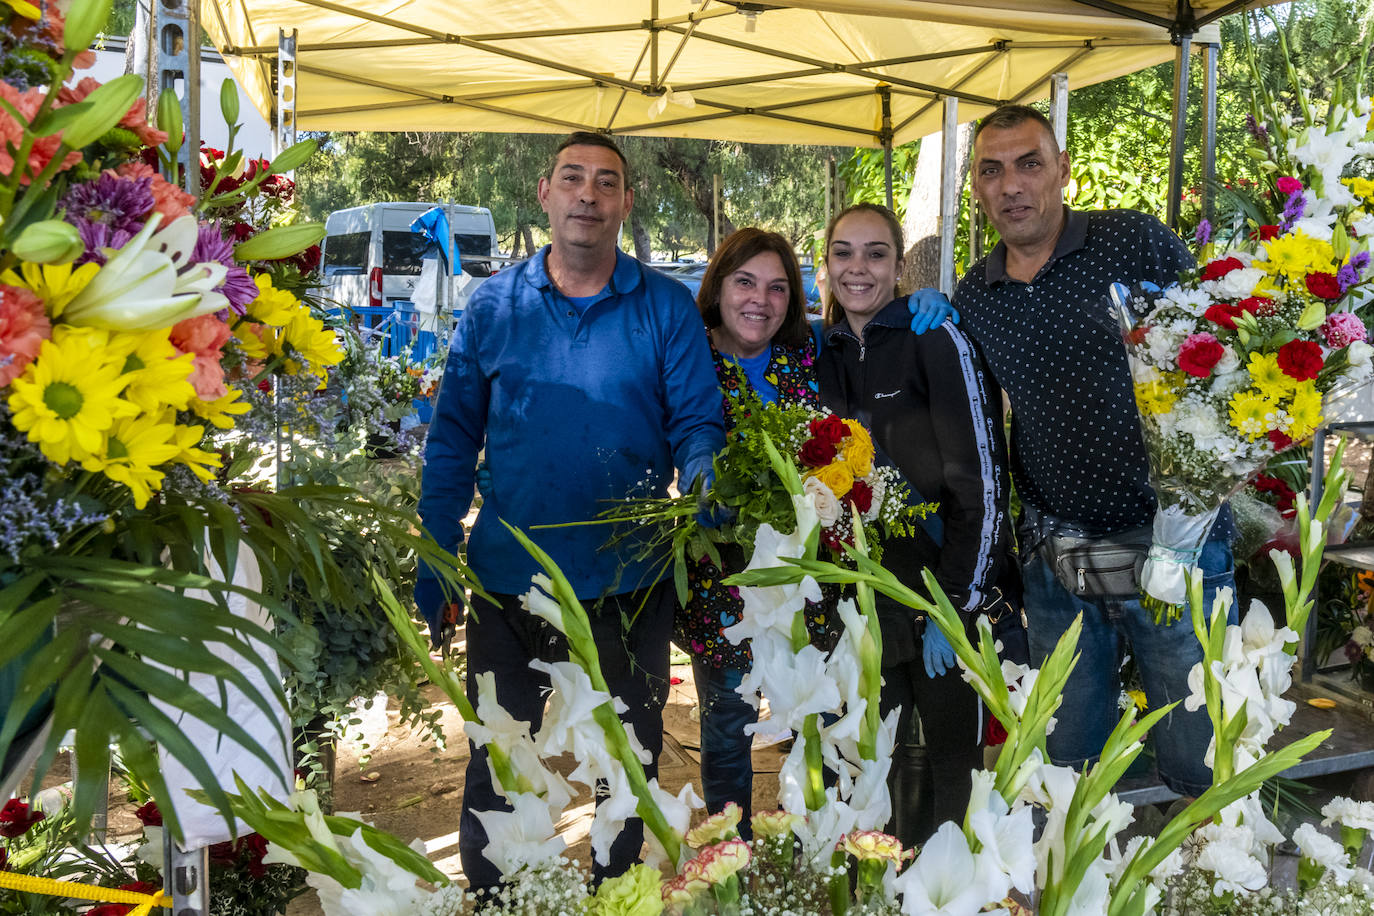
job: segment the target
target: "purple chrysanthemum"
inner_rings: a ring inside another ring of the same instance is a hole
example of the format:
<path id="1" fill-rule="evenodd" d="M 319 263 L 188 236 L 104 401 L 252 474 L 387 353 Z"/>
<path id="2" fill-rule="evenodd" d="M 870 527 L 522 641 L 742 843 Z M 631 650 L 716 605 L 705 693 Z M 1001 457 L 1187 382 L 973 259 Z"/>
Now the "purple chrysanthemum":
<path id="1" fill-rule="evenodd" d="M 1205 245 L 1210 241 L 1212 235 L 1213 229 L 1209 221 L 1204 218 L 1199 223 L 1195 232 L 1195 243 L 1200 246 Z"/>
<path id="2" fill-rule="evenodd" d="M 202 223 L 199 227 L 199 234 L 191 255 L 192 263 L 219 262 L 228 268 L 224 282 L 216 289 L 229 300 L 230 310 L 239 315 L 245 314 L 247 305 L 258 296 L 259 290 L 245 269 L 234 260 L 232 243 L 224 239 L 218 223 Z"/>
<path id="3" fill-rule="evenodd" d="M 104 265 L 108 259 L 102 249 L 122 249 L 138 231 L 111 227 L 105 223 L 93 222 L 83 218 L 69 221 L 77 228 L 86 250 L 75 262 L 76 266 L 91 262 Z"/>
<path id="4" fill-rule="evenodd" d="M 71 188 L 61 204 L 66 211 L 66 221 L 79 226 L 79 220 L 106 226 L 115 231 L 126 232 L 131 236 L 141 229 L 155 202 L 151 190 L 151 178 L 126 179 L 107 172 L 101 174 L 95 181 L 79 184 Z"/>

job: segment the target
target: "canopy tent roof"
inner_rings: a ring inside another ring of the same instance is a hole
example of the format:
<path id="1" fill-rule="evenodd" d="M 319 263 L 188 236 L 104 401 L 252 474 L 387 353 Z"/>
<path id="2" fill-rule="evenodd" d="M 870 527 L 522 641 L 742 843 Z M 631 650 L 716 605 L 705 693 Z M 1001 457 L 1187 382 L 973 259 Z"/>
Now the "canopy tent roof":
<path id="1" fill-rule="evenodd" d="M 1075 0 L 770 0 L 769 4 L 719 0 L 357 0 L 201 0 L 201 22 L 264 117 L 271 116 L 278 30 L 296 30 L 296 126 L 305 130 L 369 130 L 563 132 L 577 129 L 626 134 L 855 146 L 903 143 L 940 129 L 942 96 L 958 97 L 961 121 L 979 117 L 1001 103 L 1047 96 L 1049 76 L 1066 71 L 1071 86 L 1084 86 L 1174 58 L 1171 33 L 1193 33 L 1195 42 L 1219 41 L 1214 18 L 1260 3 Z"/>

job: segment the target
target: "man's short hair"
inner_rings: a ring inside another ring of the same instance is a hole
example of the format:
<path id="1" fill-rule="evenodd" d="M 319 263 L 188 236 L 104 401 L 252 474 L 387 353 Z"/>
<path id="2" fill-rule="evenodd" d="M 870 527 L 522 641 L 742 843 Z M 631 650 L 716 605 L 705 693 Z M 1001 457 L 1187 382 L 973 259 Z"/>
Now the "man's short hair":
<path id="1" fill-rule="evenodd" d="M 552 180 L 559 156 L 567 148 L 579 145 L 599 146 L 613 151 L 621 161 L 624 185 L 627 190 L 631 185 L 630 172 L 626 158 L 621 150 L 609 136 L 588 131 L 577 131 L 568 135 L 557 148 L 550 160 L 546 173 L 546 178 Z"/>
<path id="2" fill-rule="evenodd" d="M 985 128 L 1007 129 L 1016 127 L 1027 121 L 1032 121 L 1042 126 L 1050 138 L 1053 151 L 1057 154 L 1060 149 L 1053 125 L 1043 113 L 1029 106 L 1017 104 L 1008 104 L 998 108 L 978 121 L 974 134 L 975 142 Z"/>

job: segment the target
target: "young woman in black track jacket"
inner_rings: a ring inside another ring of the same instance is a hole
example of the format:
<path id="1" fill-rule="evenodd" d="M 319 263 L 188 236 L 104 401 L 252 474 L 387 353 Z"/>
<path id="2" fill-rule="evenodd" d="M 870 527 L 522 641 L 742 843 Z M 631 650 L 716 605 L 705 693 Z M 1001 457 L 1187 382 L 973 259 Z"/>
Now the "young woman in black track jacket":
<path id="1" fill-rule="evenodd" d="M 919 501 L 939 503 L 939 511 L 912 536 L 884 540 L 882 564 L 908 586 L 924 594 L 921 570 L 929 567 L 970 628 L 979 610 L 1000 601 L 1015 571 L 1008 506 L 1009 486 L 1000 397 L 970 341 L 949 321 L 919 336 L 908 331 L 911 318 L 905 298 L 893 300 L 903 249 L 900 224 L 887 208 L 862 203 L 840 213 L 827 230 L 826 251 L 829 280 L 824 347 L 817 363 L 822 404 L 841 416 L 861 420 L 873 434 L 877 462 L 896 466 Z M 904 843 L 923 842 L 938 822 L 962 819 L 971 788 L 970 770 L 981 767 L 983 712 L 972 688 L 962 680 L 949 644 L 934 626 L 923 628 L 912 610 L 880 595 L 876 602 L 884 642 L 882 712 L 902 706 L 892 777 L 894 821 L 889 827 Z M 921 790 L 926 771 L 934 790 Z"/>

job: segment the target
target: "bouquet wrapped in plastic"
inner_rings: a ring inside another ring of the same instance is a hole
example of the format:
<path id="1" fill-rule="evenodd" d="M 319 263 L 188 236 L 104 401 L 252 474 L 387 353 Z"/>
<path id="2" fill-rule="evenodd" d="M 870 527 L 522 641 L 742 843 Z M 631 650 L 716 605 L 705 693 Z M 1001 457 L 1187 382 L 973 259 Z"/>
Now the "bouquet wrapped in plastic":
<path id="1" fill-rule="evenodd" d="M 1207 224 L 1199 228 L 1203 267 L 1168 289 L 1118 287 L 1113 291 L 1124 334 L 1158 506 L 1152 546 L 1142 574 L 1141 589 L 1158 610 L 1184 602 L 1186 569 L 1194 565 L 1220 506 L 1278 453 L 1307 441 L 1324 421 L 1324 398 L 1368 382 L 1371 372 L 1366 292 L 1374 230 L 1374 182 L 1366 177 L 1374 163 L 1369 100 L 1335 101 L 1326 118 L 1274 116 L 1267 127 L 1255 118 L 1253 155 L 1271 180 L 1271 196 L 1259 202 L 1228 248 L 1216 253 Z"/>

